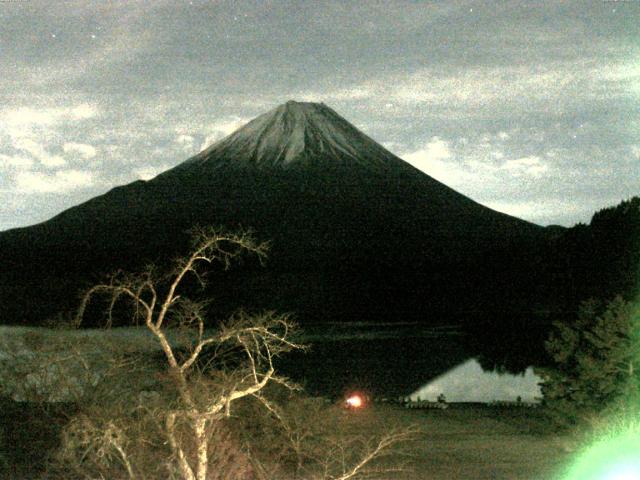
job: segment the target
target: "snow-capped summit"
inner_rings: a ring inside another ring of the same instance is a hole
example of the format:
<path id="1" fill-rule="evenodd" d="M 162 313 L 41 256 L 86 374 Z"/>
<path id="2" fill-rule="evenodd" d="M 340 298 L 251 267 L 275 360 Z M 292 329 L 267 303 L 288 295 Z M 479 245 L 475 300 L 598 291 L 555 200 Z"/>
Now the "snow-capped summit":
<path id="1" fill-rule="evenodd" d="M 213 162 L 218 163 L 250 164 L 263 167 L 285 167 L 299 163 L 305 164 L 327 161 L 332 163 L 355 164 L 372 168 L 379 167 L 398 160 L 396 156 L 360 131 L 333 110 L 322 103 L 288 101 L 251 121 L 235 132 L 211 146 L 191 159 L 188 163 L 207 164 Z"/>

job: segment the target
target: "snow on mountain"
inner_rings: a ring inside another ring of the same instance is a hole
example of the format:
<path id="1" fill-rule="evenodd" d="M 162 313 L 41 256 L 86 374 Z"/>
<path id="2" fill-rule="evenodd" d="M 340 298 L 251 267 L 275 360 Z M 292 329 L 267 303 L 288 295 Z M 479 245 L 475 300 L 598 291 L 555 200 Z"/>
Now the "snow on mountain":
<path id="1" fill-rule="evenodd" d="M 376 142 L 361 132 L 333 110 L 322 103 L 313 103 L 289 101 L 256 118 L 235 132 L 211 146 L 184 164 L 186 166 L 197 164 L 203 165 L 213 161 L 243 163 L 269 167 L 286 167 L 296 163 L 305 163 L 326 161 L 359 164 L 373 168 L 386 165 L 399 159 Z"/>

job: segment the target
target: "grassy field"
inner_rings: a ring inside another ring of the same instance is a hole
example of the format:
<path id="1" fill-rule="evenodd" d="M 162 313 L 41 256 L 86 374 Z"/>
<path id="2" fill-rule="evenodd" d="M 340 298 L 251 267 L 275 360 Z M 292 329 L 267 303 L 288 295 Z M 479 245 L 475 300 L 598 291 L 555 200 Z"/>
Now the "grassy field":
<path id="1" fill-rule="evenodd" d="M 373 404 L 363 410 L 339 412 L 346 430 L 358 436 L 373 437 L 383 435 L 393 429 L 415 425 L 421 432 L 418 440 L 405 447 L 406 456 L 398 456 L 385 459 L 390 464 L 407 459 L 411 469 L 381 478 L 416 480 L 461 479 L 552 480 L 560 477 L 559 473 L 570 460 L 570 454 L 565 450 L 568 440 L 550 432 L 540 410 L 476 405 L 456 405 L 446 410 L 410 410 L 393 404 Z M 294 358 L 290 374 L 297 380 L 312 378 L 318 383 L 315 394 L 340 396 L 349 381 L 357 379 L 359 388 L 368 384 L 382 385 L 391 390 L 406 391 L 409 384 L 421 385 L 427 379 L 466 358 L 463 352 L 456 349 L 459 341 L 445 341 L 439 337 L 427 345 L 424 338 L 386 338 L 384 342 L 373 342 L 369 339 L 342 337 L 337 341 L 316 342 L 312 354 Z M 47 457 L 57 447 L 60 430 L 75 409 L 69 405 L 48 403 L 38 404 L 19 403 L 0 398 L 0 479 L 39 479 Z M 115 341 L 120 345 L 131 343 L 131 348 L 138 351 L 145 331 L 121 330 L 108 331 L 113 337 L 88 331 L 73 332 L 74 338 L 61 337 L 45 331 L 14 330 L 11 345 L 21 356 L 32 344 L 48 346 L 52 352 L 67 351 L 65 342 L 91 352 L 100 351 L 95 341 Z M 2 335 L 3 341 L 9 342 L 10 335 Z M 148 351 L 155 351 L 152 341 Z"/>
<path id="2" fill-rule="evenodd" d="M 421 432 L 417 440 L 403 447 L 404 455 L 391 456 L 382 461 L 388 465 L 405 459 L 410 467 L 403 472 L 388 474 L 382 478 L 414 480 L 499 480 L 551 480 L 560 478 L 559 473 L 570 459 L 570 453 L 566 452 L 567 439 L 548 432 L 541 411 L 521 408 L 505 408 L 481 406 L 453 406 L 446 410 L 409 410 L 397 405 L 376 404 L 359 411 L 346 411 L 342 413 L 346 430 L 356 435 L 372 436 L 384 434 L 395 428 L 412 425 L 417 426 Z M 0 450 L 0 478 L 19 480 L 37 478 L 49 450 L 55 446 L 59 427 L 64 421 L 64 416 L 52 410 L 45 412 L 37 408 L 28 408 L 12 402 L 3 404 L 0 416 L 0 430 L 3 434 Z"/>
<path id="3" fill-rule="evenodd" d="M 567 451 L 568 439 L 549 432 L 545 421 L 540 411 L 521 408 L 503 408 L 478 405 L 474 406 L 452 407 L 446 410 L 410 410 L 394 405 L 373 405 L 369 409 L 357 412 L 348 412 L 345 417 L 355 432 L 374 435 L 383 433 L 396 426 L 416 425 L 421 431 L 420 439 L 405 447 L 409 467 L 406 471 L 388 477 L 410 480 L 451 480 L 455 479 L 472 480 L 552 480 L 561 478 L 561 473 L 571 456 Z"/>

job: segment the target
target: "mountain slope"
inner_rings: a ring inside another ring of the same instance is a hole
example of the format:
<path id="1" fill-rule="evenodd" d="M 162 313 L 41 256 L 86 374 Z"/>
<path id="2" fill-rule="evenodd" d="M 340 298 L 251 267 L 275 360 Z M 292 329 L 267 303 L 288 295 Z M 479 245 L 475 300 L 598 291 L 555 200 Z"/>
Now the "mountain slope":
<path id="1" fill-rule="evenodd" d="M 397 320 L 442 321 L 438 316 L 471 311 L 494 312 L 527 309 L 540 299 L 535 265 L 547 235 L 543 228 L 483 207 L 402 161 L 323 104 L 289 102 L 261 116 L 189 160 L 147 182 L 140 181 L 117 188 L 36 226 L 0 233 L 0 258 L 5 268 L 0 274 L 0 295 L 13 300 L 0 305 L 1 323 L 37 323 L 75 304 L 77 290 L 95 282 L 100 272 L 137 268 L 148 262 L 164 262 L 186 248 L 188 237 L 185 231 L 195 224 L 254 229 L 258 237 L 272 241 L 273 246 L 266 269 L 247 264 L 236 271 L 216 277 L 219 288 L 215 292 L 221 314 L 235 306 L 270 308 L 297 312 L 301 320 Z"/>
<path id="2" fill-rule="evenodd" d="M 258 117 L 234 133 L 210 147 L 183 164 L 187 169 L 197 165 L 218 165 L 226 163 L 238 164 L 243 163 L 261 167 L 287 167 L 293 164 L 309 164 L 330 160 L 331 163 L 356 164 L 367 169 L 377 169 L 394 162 L 396 157 L 374 141 L 362 133 L 325 104 L 305 103 L 290 101 Z"/>

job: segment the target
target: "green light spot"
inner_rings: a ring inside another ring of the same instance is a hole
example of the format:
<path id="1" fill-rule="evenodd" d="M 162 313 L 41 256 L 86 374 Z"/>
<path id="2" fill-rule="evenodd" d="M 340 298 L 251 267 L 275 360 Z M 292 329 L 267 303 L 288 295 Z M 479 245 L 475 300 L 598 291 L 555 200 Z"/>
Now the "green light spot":
<path id="1" fill-rule="evenodd" d="M 582 452 L 564 480 L 640 480 L 640 434 L 634 432 L 621 434 L 617 436 L 599 441 Z"/>

